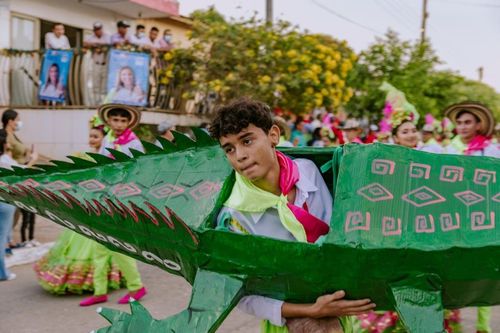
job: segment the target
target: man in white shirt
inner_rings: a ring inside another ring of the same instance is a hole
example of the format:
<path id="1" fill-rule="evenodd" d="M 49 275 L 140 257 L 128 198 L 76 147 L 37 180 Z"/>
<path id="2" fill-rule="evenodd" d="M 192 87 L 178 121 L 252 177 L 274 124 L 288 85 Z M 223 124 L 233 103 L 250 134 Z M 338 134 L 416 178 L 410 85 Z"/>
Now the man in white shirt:
<path id="1" fill-rule="evenodd" d="M 45 49 L 70 49 L 70 44 L 68 39 L 65 33 L 64 25 L 61 23 L 54 23 L 53 27 L 51 32 L 46 33 L 45 38 Z"/>
<path id="2" fill-rule="evenodd" d="M 159 29 L 157 27 L 153 27 L 150 29 L 149 36 L 149 41 L 152 48 L 152 49 L 156 49 L 154 50 L 161 48 L 160 38 L 158 38 L 159 33 Z"/>
<path id="3" fill-rule="evenodd" d="M 121 20 L 117 22 L 117 32 L 111 36 L 111 44 L 114 46 L 118 46 L 125 45 L 130 43 L 130 37 L 128 34 L 128 29 L 130 25 L 127 21 L 123 20 Z"/>
<path id="4" fill-rule="evenodd" d="M 103 24 L 100 22 L 95 22 L 93 25 L 93 34 L 86 37 L 84 41 L 84 47 L 91 48 L 95 48 L 106 45 L 110 45 L 111 43 L 111 39 L 110 35 L 104 32 L 103 28 Z"/>
<path id="5" fill-rule="evenodd" d="M 146 35 L 146 30 L 144 25 L 137 25 L 136 28 L 136 32 L 130 39 L 131 44 L 138 45 L 136 46 L 142 47 L 149 48 L 152 44 L 149 39 Z"/>
<path id="6" fill-rule="evenodd" d="M 92 58 L 94 62 L 94 66 L 92 69 L 92 77 L 94 100 L 97 104 L 100 104 L 104 98 L 105 94 L 106 70 L 106 53 L 100 47 L 112 44 L 110 35 L 104 32 L 102 22 L 95 22 L 93 25 L 93 34 L 85 38 L 84 43 L 84 47 L 88 48 L 92 48 Z"/>

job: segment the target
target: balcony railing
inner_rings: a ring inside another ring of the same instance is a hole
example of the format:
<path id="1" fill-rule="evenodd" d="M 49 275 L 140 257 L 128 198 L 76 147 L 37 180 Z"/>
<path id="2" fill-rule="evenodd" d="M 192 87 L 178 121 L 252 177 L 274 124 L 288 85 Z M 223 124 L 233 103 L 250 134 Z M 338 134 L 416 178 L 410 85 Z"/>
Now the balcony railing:
<path id="1" fill-rule="evenodd" d="M 49 59 L 57 59 L 50 52 L 55 50 L 37 51 L 0 50 L 0 106 L 39 108 L 93 108 L 103 103 L 116 101 L 110 96 L 114 90 L 115 98 L 118 94 L 123 97 L 123 93 L 117 93 L 116 89 L 123 83 L 119 77 L 122 69 L 129 66 L 123 66 L 113 58 L 119 56 L 123 52 L 130 53 L 130 62 L 141 56 L 147 60 L 146 70 L 141 73 L 133 73 L 135 82 L 140 75 L 142 87 L 133 89 L 135 95 L 140 97 L 130 99 L 137 105 L 149 110 L 160 110 L 173 111 L 181 113 L 209 113 L 213 108 L 207 100 L 200 98 L 196 101 L 186 98 L 185 94 L 189 86 L 188 82 L 174 86 L 173 79 L 164 84 L 163 73 L 168 64 L 161 53 L 153 54 L 110 49 L 96 50 L 75 50 L 67 51 L 71 58 L 65 70 L 63 67 L 57 69 L 57 81 L 65 83 L 51 89 L 51 93 L 59 94 L 58 98 L 49 98 L 44 87 L 48 84 L 52 73 L 49 67 L 54 66 L 55 60 L 50 64 Z M 125 72 L 123 80 L 127 80 Z M 61 52 L 51 52 L 56 55 Z"/>

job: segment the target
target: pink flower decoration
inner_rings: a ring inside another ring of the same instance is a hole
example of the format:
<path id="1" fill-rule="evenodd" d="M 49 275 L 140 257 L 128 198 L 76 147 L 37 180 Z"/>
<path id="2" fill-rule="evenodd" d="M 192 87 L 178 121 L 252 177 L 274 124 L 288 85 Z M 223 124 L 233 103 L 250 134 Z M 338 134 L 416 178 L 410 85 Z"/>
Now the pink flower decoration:
<path id="1" fill-rule="evenodd" d="M 383 110 L 383 113 L 385 118 L 389 118 L 393 111 L 393 108 L 390 102 L 386 102 L 385 106 Z"/>
<path id="2" fill-rule="evenodd" d="M 379 126 L 380 132 L 391 132 L 392 128 L 392 127 L 387 120 L 388 119 L 382 119 L 384 120 L 380 121 Z"/>
<path id="3" fill-rule="evenodd" d="M 425 124 L 432 125 L 434 124 L 435 119 L 432 115 L 432 114 L 429 113 L 425 115 Z"/>

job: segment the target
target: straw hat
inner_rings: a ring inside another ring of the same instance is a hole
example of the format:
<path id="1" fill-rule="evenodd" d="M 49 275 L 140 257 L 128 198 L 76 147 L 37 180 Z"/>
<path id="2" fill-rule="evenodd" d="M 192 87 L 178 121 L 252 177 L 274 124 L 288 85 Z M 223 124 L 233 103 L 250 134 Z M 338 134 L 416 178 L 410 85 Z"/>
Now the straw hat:
<path id="1" fill-rule="evenodd" d="M 466 111 L 476 116 L 480 121 L 481 127 L 479 131 L 480 134 L 488 137 L 492 135 L 494 131 L 495 125 L 495 121 L 492 112 L 485 105 L 475 102 L 463 102 L 461 103 L 455 104 L 448 107 L 444 112 L 446 117 L 448 117 L 452 122 L 456 124 L 456 118 L 458 114 L 462 111 Z"/>
<path id="2" fill-rule="evenodd" d="M 139 125 L 141 117 L 141 114 L 137 108 L 129 105 L 119 104 L 104 104 L 99 107 L 98 112 L 99 117 L 104 123 L 108 124 L 108 115 L 111 110 L 117 109 L 121 109 L 127 111 L 132 116 L 128 128 L 133 129 Z"/>

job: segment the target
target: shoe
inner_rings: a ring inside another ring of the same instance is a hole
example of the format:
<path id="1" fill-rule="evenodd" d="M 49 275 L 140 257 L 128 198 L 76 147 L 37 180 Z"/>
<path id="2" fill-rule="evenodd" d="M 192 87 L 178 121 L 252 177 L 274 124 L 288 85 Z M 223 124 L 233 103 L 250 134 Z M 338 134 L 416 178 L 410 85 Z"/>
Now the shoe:
<path id="1" fill-rule="evenodd" d="M 17 275 L 14 273 L 12 273 L 10 272 L 7 277 L 8 278 L 0 280 L 1 281 L 10 281 L 16 279 Z"/>
<path id="2" fill-rule="evenodd" d="M 101 295 L 97 296 L 93 295 L 93 296 L 88 297 L 83 300 L 78 304 L 81 306 L 90 306 L 96 304 L 105 302 L 108 300 L 108 296 L 106 295 Z"/>
<path id="3" fill-rule="evenodd" d="M 147 293 L 147 291 L 145 287 L 142 287 L 142 288 L 134 292 L 130 292 L 122 297 L 118 302 L 118 304 L 125 304 L 129 303 L 130 299 L 132 298 L 137 301 L 144 297 Z"/>
<path id="4" fill-rule="evenodd" d="M 30 242 L 32 241 L 26 241 L 21 244 L 23 244 L 22 247 L 27 248 L 31 248 L 35 246 Z"/>
<path id="5" fill-rule="evenodd" d="M 36 247 L 41 245 L 41 243 L 34 239 L 30 240 L 29 243 L 33 246 L 31 247 Z"/>

